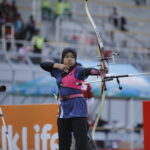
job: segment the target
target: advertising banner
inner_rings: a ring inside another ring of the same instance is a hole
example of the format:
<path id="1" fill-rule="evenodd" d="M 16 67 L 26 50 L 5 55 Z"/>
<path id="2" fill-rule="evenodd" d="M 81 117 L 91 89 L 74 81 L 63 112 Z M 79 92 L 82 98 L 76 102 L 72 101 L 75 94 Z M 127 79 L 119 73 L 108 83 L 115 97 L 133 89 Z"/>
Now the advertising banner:
<path id="1" fill-rule="evenodd" d="M 6 135 L 4 123 L 2 122 L 2 118 L 6 119 L 5 120 L 7 130 L 9 134 L 8 134 L 13 150 L 58 150 L 58 139 L 57 126 L 56 124 L 57 120 L 58 108 L 58 104 L 44 104 L 40 105 L 18 105 L 14 106 L 10 105 L 6 106 L 0 106 L 2 110 L 3 114 L 3 118 L 1 115 L 0 122 L 0 148 L 3 150 L 8 150 L 8 140 Z"/>
<path id="2" fill-rule="evenodd" d="M 144 101 L 143 104 L 143 116 L 144 130 L 144 150 L 150 150 L 150 115 L 149 117 L 150 111 L 150 101 Z"/>

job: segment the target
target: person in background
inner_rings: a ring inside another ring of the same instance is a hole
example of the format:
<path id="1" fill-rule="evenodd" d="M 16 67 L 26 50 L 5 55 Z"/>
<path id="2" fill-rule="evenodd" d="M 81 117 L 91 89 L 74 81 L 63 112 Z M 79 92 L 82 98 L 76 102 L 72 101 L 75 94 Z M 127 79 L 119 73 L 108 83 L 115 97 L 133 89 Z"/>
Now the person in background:
<path id="1" fill-rule="evenodd" d="M 2 0 L 2 2 L 0 4 L 0 13 L 10 13 L 8 12 L 10 9 L 10 4 L 6 1 L 8 0 Z"/>
<path id="2" fill-rule="evenodd" d="M 29 42 L 32 38 L 36 30 L 36 21 L 35 21 L 33 16 L 31 15 L 30 14 L 29 19 L 25 27 L 25 39 L 29 40 Z"/>
<path id="3" fill-rule="evenodd" d="M 2 38 L 2 27 L 6 22 L 6 18 L 4 13 L 0 13 L 0 38 Z"/>
<path id="4" fill-rule="evenodd" d="M 62 0 L 58 0 L 58 1 L 54 3 L 54 19 L 55 19 L 60 16 L 64 16 L 70 18 L 72 17 L 72 13 L 71 10 L 70 5 L 67 0 L 63 1 Z"/>
<path id="5" fill-rule="evenodd" d="M 127 21 L 125 17 L 120 15 L 119 13 L 118 15 L 118 11 L 116 7 L 113 7 L 112 12 L 109 16 L 109 22 L 117 29 L 118 29 L 122 31 L 127 31 L 126 25 L 127 23 Z"/>
<path id="6" fill-rule="evenodd" d="M 32 38 L 33 52 L 34 54 L 38 54 L 38 55 L 32 58 L 32 62 L 36 64 L 42 63 L 41 62 L 41 55 L 44 44 L 44 39 L 40 34 L 40 30 L 38 29 L 36 29 L 35 34 Z"/>
<path id="7" fill-rule="evenodd" d="M 75 140 L 77 150 L 89 150 L 88 143 L 88 137 L 87 133 L 88 131 L 87 120 L 88 116 L 86 99 L 84 97 L 82 93 L 82 86 L 80 83 L 84 81 L 89 75 L 96 75 L 104 76 L 108 71 L 106 67 L 104 70 L 98 70 L 94 68 L 85 68 L 78 64 L 77 61 L 77 54 L 75 49 L 71 48 L 65 48 L 62 53 L 61 62 L 62 63 L 48 62 L 44 62 L 40 64 L 41 68 L 49 72 L 55 79 L 56 77 L 56 82 L 58 87 L 60 104 L 60 109 L 57 121 L 58 130 L 59 142 L 59 150 L 70 150 L 72 139 L 72 133 L 73 133 Z"/>
<path id="8" fill-rule="evenodd" d="M 15 39 L 19 40 L 23 39 L 24 35 L 24 23 L 22 18 L 20 14 L 17 14 L 17 18 L 16 16 L 14 24 L 15 35 Z"/>
<path id="9" fill-rule="evenodd" d="M 20 62 L 24 63 L 25 62 L 25 58 L 28 53 L 29 53 L 30 49 L 30 48 L 24 45 L 23 45 L 19 47 L 18 52 L 18 62 Z"/>
<path id="10" fill-rule="evenodd" d="M 48 20 L 52 19 L 52 12 L 53 12 L 51 8 L 50 0 L 42 0 L 41 3 L 42 16 L 42 20 Z"/>
<path id="11" fill-rule="evenodd" d="M 133 0 L 136 6 L 146 5 L 146 0 Z"/>
<path id="12" fill-rule="evenodd" d="M 112 12 L 109 16 L 109 22 L 113 24 L 116 29 L 118 26 L 118 21 L 120 16 L 118 14 L 117 8 L 115 7 L 113 7 Z"/>
<path id="13" fill-rule="evenodd" d="M 64 2 L 63 4 L 62 0 L 58 0 L 58 1 L 54 3 L 54 20 L 56 20 L 56 18 L 63 15 L 64 11 Z"/>
<path id="14" fill-rule="evenodd" d="M 10 8 L 10 12 L 11 12 L 13 17 L 16 18 L 18 13 L 18 9 L 16 5 L 16 1 L 14 0 L 12 0 L 11 3 Z"/>
<path id="15" fill-rule="evenodd" d="M 64 15 L 71 19 L 72 16 L 71 7 L 68 1 L 69 0 L 64 0 Z"/>
<path id="16" fill-rule="evenodd" d="M 88 112 L 88 125 L 91 126 L 93 125 L 94 119 L 94 115 L 93 117 L 94 113 L 93 115 L 94 107 L 94 103 L 95 105 L 94 100 L 94 96 L 92 90 L 92 88 L 90 84 L 86 82 L 86 84 L 85 82 L 82 86 L 82 92 L 85 99 L 86 99 Z"/>

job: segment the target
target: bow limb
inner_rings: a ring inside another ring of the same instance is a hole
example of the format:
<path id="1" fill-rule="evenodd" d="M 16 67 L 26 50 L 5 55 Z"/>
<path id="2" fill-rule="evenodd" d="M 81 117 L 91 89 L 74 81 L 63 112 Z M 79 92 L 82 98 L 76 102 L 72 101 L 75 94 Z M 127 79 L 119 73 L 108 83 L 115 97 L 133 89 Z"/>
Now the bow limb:
<path id="1" fill-rule="evenodd" d="M 100 34 L 92 17 L 88 9 L 87 1 L 89 0 L 85 0 L 84 3 L 85 1 L 85 9 L 88 17 L 93 27 L 97 37 L 98 43 L 98 55 L 100 62 L 99 67 L 100 65 L 100 69 L 105 69 L 106 67 L 105 63 L 103 59 L 104 58 L 103 51 L 104 48 L 103 45 Z M 95 131 L 98 124 L 98 122 L 101 116 L 104 106 L 105 97 L 106 93 L 106 85 L 104 81 L 101 85 L 100 90 L 101 88 L 101 102 L 98 108 L 98 114 L 95 121 L 92 131 L 92 137 L 96 136 L 95 135 Z M 103 76 L 102 79 L 104 78 Z"/>

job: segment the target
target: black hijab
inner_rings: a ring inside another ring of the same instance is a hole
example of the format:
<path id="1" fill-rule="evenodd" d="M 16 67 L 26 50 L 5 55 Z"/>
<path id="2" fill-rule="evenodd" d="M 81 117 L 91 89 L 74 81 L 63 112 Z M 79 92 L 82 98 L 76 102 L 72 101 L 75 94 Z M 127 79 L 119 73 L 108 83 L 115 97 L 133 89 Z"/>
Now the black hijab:
<path id="1" fill-rule="evenodd" d="M 75 62 L 77 58 L 77 54 L 75 49 L 73 48 L 65 48 L 62 53 L 61 62 L 62 64 L 63 62 L 63 60 L 66 54 L 70 52 L 72 53 L 75 58 Z"/>

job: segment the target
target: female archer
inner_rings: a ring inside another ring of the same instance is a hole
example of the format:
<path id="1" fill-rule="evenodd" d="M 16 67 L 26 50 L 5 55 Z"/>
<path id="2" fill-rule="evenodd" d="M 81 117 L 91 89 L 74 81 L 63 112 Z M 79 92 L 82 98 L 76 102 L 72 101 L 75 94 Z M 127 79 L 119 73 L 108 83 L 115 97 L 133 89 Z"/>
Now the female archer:
<path id="1" fill-rule="evenodd" d="M 88 150 L 88 138 L 87 134 L 88 130 L 87 121 L 88 114 L 87 109 L 87 104 L 85 99 L 82 93 L 82 85 L 76 83 L 80 83 L 82 82 L 90 75 L 97 75 L 104 76 L 107 72 L 107 68 L 106 68 L 102 70 L 98 70 L 94 68 L 85 68 L 78 64 L 77 61 L 77 55 L 76 51 L 72 48 L 67 48 L 63 50 L 61 59 L 61 63 L 45 62 L 41 63 L 40 66 L 46 71 L 50 72 L 51 76 L 52 76 L 57 79 L 56 80 L 59 92 L 60 106 L 60 110 L 59 115 L 57 121 L 58 130 L 59 142 L 59 150 L 70 150 L 71 145 L 72 133 L 74 134 L 77 150 Z"/>

